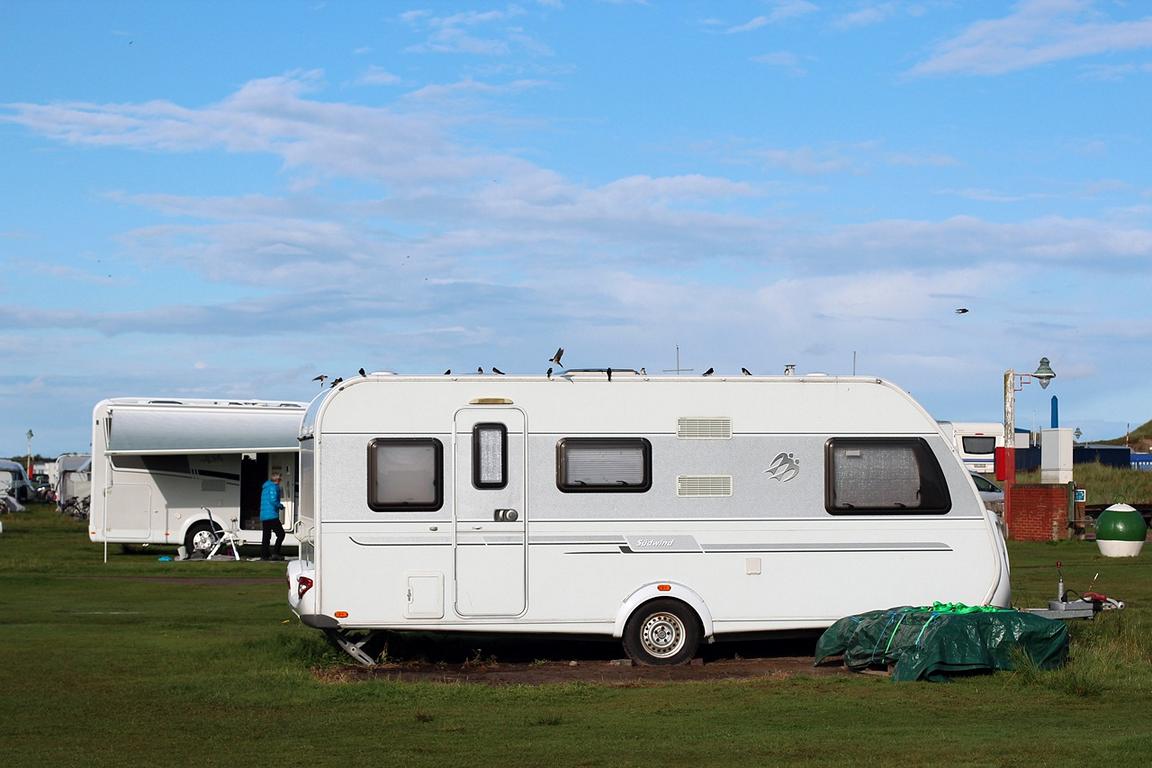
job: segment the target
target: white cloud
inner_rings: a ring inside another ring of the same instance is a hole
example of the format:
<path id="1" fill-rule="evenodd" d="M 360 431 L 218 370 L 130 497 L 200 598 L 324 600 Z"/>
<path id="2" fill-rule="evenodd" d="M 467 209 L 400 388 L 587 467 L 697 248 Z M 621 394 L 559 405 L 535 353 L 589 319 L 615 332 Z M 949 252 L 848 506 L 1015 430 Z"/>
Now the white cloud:
<path id="1" fill-rule="evenodd" d="M 772 9 L 766 14 L 757 16 L 743 23 L 726 27 L 725 32 L 729 34 L 738 34 L 752 31 L 790 19 L 795 18 L 815 12 L 819 10 L 818 6 L 806 0 L 775 0 L 770 3 Z"/>
<path id="2" fill-rule="evenodd" d="M 1105 17 L 1094 0 L 1023 0 L 1005 17 L 973 23 L 957 36 L 939 43 L 928 58 L 912 67 L 910 74 L 919 76 L 954 74 L 997 75 L 1066 60 L 1152 47 L 1152 17 L 1129 21 L 1114 21 Z"/>
<path id="3" fill-rule="evenodd" d="M 882 2 L 871 4 L 840 16 L 834 23 L 835 27 L 844 29 L 861 27 L 874 25 L 887 20 L 898 12 L 900 6 L 895 2 Z"/>
<path id="4" fill-rule="evenodd" d="M 785 51 L 777 51 L 752 57 L 752 61 L 758 63 L 782 69 L 793 75 L 802 75 L 806 74 L 806 70 L 801 64 L 800 57 L 793 53 Z"/>
<path id="5" fill-rule="evenodd" d="M 367 85 L 393 85 L 398 84 L 402 81 L 400 77 L 378 66 L 371 66 L 359 77 L 358 82 Z"/>

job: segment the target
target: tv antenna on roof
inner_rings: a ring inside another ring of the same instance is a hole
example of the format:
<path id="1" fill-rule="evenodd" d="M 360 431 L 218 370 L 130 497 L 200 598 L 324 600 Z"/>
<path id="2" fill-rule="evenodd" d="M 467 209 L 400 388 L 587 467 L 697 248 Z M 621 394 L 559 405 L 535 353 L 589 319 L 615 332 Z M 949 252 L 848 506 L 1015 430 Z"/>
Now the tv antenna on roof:
<path id="1" fill-rule="evenodd" d="M 673 369 L 662 369 L 666 372 L 672 372 L 679 376 L 683 372 L 691 372 L 695 370 L 692 368 L 682 368 L 680 362 L 680 352 L 679 345 L 676 345 L 676 367 Z"/>

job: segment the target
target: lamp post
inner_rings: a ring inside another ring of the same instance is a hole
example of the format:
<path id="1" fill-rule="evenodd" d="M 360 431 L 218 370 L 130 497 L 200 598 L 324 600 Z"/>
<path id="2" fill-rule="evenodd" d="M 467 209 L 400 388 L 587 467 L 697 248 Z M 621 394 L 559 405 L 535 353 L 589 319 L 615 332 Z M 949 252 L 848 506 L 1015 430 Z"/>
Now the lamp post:
<path id="1" fill-rule="evenodd" d="M 32 475 L 31 461 L 32 459 L 32 442 L 34 435 L 33 431 L 29 429 L 26 434 L 28 450 L 26 462 L 26 473 L 30 479 Z"/>
<path id="2" fill-rule="evenodd" d="M 1004 375 L 1004 428 L 1005 440 L 1004 520 L 1005 528 L 1010 532 L 1013 521 L 1011 501 L 1016 472 L 1015 452 L 1015 393 L 1022 390 L 1024 385 L 1035 379 L 1039 382 L 1042 389 L 1046 389 L 1056 375 L 1051 368 L 1047 357 L 1041 357 L 1036 371 L 1030 374 L 1019 374 L 1010 368 Z"/>

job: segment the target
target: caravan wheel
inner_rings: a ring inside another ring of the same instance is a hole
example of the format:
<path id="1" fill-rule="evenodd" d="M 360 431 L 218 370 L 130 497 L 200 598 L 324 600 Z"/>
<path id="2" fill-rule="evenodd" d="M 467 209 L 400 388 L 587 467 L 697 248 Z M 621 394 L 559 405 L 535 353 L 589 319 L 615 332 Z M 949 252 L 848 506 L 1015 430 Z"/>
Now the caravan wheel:
<path id="1" fill-rule="evenodd" d="M 628 621 L 623 636 L 624 650 L 634 662 L 644 665 L 669 665 L 685 663 L 695 656 L 701 634 L 699 622 L 694 612 L 682 602 L 670 599 L 655 599 L 639 607 Z"/>
<path id="2" fill-rule="evenodd" d="M 200 521 L 189 528 L 185 538 L 185 547 L 188 554 L 198 551 L 209 551 L 223 532 L 222 528 L 207 521 Z"/>

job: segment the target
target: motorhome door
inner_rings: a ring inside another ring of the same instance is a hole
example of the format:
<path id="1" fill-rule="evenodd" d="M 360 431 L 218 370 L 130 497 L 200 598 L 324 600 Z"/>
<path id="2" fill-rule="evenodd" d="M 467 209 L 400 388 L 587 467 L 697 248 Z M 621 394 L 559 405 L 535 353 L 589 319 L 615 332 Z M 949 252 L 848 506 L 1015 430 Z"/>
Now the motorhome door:
<path id="1" fill-rule="evenodd" d="M 524 412 L 514 408 L 467 408 L 457 412 L 455 423 L 454 499 L 455 607 L 460 616 L 517 616 L 526 609 L 526 555 L 527 521 L 525 470 L 527 465 Z"/>

